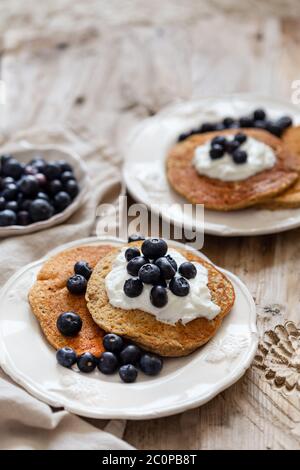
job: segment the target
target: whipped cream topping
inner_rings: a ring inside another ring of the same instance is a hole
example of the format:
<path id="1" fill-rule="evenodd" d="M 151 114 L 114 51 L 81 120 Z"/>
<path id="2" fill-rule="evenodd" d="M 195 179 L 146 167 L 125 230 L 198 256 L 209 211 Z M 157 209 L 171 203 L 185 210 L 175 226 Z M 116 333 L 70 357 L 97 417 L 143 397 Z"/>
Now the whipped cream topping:
<path id="1" fill-rule="evenodd" d="M 272 148 L 266 144 L 254 138 L 248 136 L 246 141 L 238 148 L 245 151 L 246 151 L 248 155 L 247 161 L 241 165 L 234 162 L 231 156 L 226 152 L 223 157 L 216 159 L 211 159 L 209 153 L 211 145 L 211 141 L 204 143 L 206 144 L 196 147 L 193 162 L 194 166 L 199 174 L 225 181 L 237 181 L 244 180 L 258 173 L 271 168 L 276 164 L 276 157 Z M 233 136 L 226 137 L 229 140 L 233 139 Z"/>
<path id="2" fill-rule="evenodd" d="M 125 281 L 131 277 L 128 273 L 126 268 L 127 264 L 125 257 L 126 248 L 123 248 L 117 256 L 114 262 L 111 270 L 105 278 L 106 291 L 111 305 L 125 310 L 138 309 L 151 314 L 155 316 L 158 321 L 169 324 L 174 324 L 180 321 L 185 324 L 197 318 L 202 317 L 212 320 L 220 313 L 220 307 L 212 302 L 210 291 L 207 285 L 208 281 L 208 272 L 206 268 L 199 263 L 193 262 L 197 270 L 197 274 L 195 278 L 188 280 L 190 287 L 190 291 L 188 295 L 184 297 L 175 296 L 168 288 L 168 303 L 162 308 L 158 308 L 152 305 L 150 298 L 151 285 L 144 284 L 143 290 L 140 296 L 134 298 L 130 298 L 125 295 L 123 288 Z M 176 250 L 170 248 L 167 253 L 176 261 L 178 266 L 188 260 Z"/>

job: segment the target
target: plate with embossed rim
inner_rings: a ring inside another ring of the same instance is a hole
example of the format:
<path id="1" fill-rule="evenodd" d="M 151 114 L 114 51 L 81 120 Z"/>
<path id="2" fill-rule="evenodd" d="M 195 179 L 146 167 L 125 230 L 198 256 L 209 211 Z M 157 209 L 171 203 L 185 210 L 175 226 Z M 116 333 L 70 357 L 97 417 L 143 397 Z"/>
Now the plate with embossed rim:
<path id="1" fill-rule="evenodd" d="M 37 155 L 41 156 L 47 161 L 64 160 L 72 166 L 80 188 L 79 192 L 70 205 L 63 211 L 53 216 L 49 219 L 44 221 L 36 222 L 26 226 L 15 225 L 4 227 L 0 227 L 0 238 L 9 236 L 20 235 L 31 233 L 48 228 L 63 222 L 69 218 L 82 204 L 88 192 L 89 184 L 89 179 L 85 163 L 81 160 L 77 153 L 65 148 L 62 146 L 47 145 L 39 146 L 34 146 L 26 142 L 18 144 L 11 144 L 1 148 L 1 154 L 9 153 L 15 156 L 17 160 L 23 163 L 27 163 Z"/>
<path id="2" fill-rule="evenodd" d="M 120 381 L 118 374 L 111 376 L 104 376 L 97 370 L 88 375 L 61 367 L 56 362 L 55 351 L 47 342 L 36 319 L 32 313 L 27 298 L 27 294 L 45 260 L 50 256 L 62 250 L 80 245 L 103 244 L 121 245 L 125 242 L 114 238 L 88 238 L 61 246 L 48 254 L 45 258 L 22 268 L 5 284 L 0 293 L 1 310 L 0 317 L 0 365 L 10 377 L 37 398 L 55 407 L 62 407 L 69 411 L 83 416 L 106 419 L 118 418 L 135 419 L 155 418 L 178 413 L 205 403 L 238 380 L 250 365 L 254 357 L 257 347 L 256 313 L 254 301 L 245 285 L 233 274 L 222 269 L 234 285 L 236 296 L 235 305 L 214 338 L 208 344 L 186 357 L 165 359 L 162 372 L 157 376 L 152 378 L 140 373 L 136 382 L 132 384 L 125 384 Z M 184 246 L 176 242 L 168 242 L 173 248 Z M 203 254 L 196 252 L 198 256 L 208 260 Z M 195 250 L 184 245 L 185 249 Z"/>
<path id="3" fill-rule="evenodd" d="M 250 208 L 237 211 L 227 212 L 204 210 L 204 217 L 195 218 L 194 213 L 184 210 L 184 204 L 188 204 L 187 200 L 173 190 L 167 181 L 165 169 L 165 161 L 168 150 L 176 141 L 180 133 L 188 131 L 206 121 L 217 121 L 227 116 L 237 117 L 248 114 L 256 108 L 264 107 L 273 119 L 285 114 L 292 115 L 295 124 L 300 124 L 300 110 L 291 104 L 256 95 L 230 95 L 228 96 L 207 98 L 191 102 L 179 103 L 167 107 L 154 116 L 144 120 L 133 129 L 124 145 L 124 154 L 123 177 L 129 192 L 136 201 L 145 204 L 167 221 L 189 230 L 195 229 L 199 232 L 222 236 L 249 236 L 281 232 L 300 226 L 300 208 L 271 211 L 263 209 Z"/>

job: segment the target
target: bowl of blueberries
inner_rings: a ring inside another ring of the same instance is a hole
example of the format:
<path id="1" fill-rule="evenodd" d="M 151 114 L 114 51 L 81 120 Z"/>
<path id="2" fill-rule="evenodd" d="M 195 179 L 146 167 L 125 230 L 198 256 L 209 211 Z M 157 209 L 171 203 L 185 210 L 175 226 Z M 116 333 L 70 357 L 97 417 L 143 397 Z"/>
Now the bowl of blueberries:
<path id="1" fill-rule="evenodd" d="M 78 155 L 58 147 L 43 146 L 25 149 L 11 147 L 0 153 L 0 237 L 30 233 L 50 227 L 63 222 L 73 214 L 82 203 L 87 192 L 89 181 L 85 165 L 80 159 Z"/>

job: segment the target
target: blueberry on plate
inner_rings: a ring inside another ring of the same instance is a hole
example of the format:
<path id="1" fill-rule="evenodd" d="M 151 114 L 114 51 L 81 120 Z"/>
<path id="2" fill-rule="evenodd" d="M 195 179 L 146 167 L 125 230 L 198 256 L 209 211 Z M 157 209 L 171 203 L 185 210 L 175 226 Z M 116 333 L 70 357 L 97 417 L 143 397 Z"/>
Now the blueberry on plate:
<path id="1" fill-rule="evenodd" d="M 292 118 L 289 116 L 283 116 L 277 120 L 276 123 L 276 124 L 284 130 L 291 126 L 293 123 Z"/>
<path id="2" fill-rule="evenodd" d="M 48 162 L 43 170 L 43 172 L 48 180 L 51 180 L 59 178 L 62 172 L 61 168 L 58 162 Z"/>
<path id="3" fill-rule="evenodd" d="M 111 333 L 107 334 L 103 337 L 103 345 L 106 350 L 107 351 L 115 353 L 119 353 L 123 348 L 124 347 L 124 343 L 123 339 L 119 336 L 115 334 Z"/>
<path id="4" fill-rule="evenodd" d="M 229 117 L 225 117 L 222 122 L 224 123 L 222 124 L 226 127 L 224 128 L 230 128 L 234 123 L 235 122 L 233 118 Z"/>
<path id="5" fill-rule="evenodd" d="M 167 258 L 168 257 L 160 257 L 155 261 L 155 265 L 159 267 L 161 274 L 162 278 L 165 279 L 170 279 L 175 276 L 176 271 L 170 262 Z"/>
<path id="6" fill-rule="evenodd" d="M 224 136 L 215 136 L 211 141 L 211 146 L 220 145 L 221 147 L 225 147 L 226 141 L 226 137 Z"/>
<path id="7" fill-rule="evenodd" d="M 227 141 L 226 146 L 226 151 L 230 154 L 231 154 L 239 148 L 240 144 L 237 140 L 229 140 L 231 141 Z"/>
<path id="8" fill-rule="evenodd" d="M 0 227 L 15 225 L 17 220 L 16 214 L 15 212 L 11 210 L 6 209 L 0 212 Z"/>
<path id="9" fill-rule="evenodd" d="M 174 295 L 182 297 L 188 295 L 188 294 L 190 290 L 190 286 L 187 280 L 183 277 L 176 277 L 172 278 L 169 284 L 169 288 Z"/>
<path id="10" fill-rule="evenodd" d="M 125 281 L 123 288 L 124 292 L 126 296 L 132 298 L 137 297 L 142 293 L 143 289 L 143 283 L 140 279 L 136 278 L 130 278 Z"/>
<path id="11" fill-rule="evenodd" d="M 196 277 L 197 273 L 197 270 L 194 264 L 190 262 L 183 262 L 180 266 L 178 271 L 179 271 L 180 274 L 187 279 L 191 279 Z"/>
<path id="12" fill-rule="evenodd" d="M 115 354 L 111 352 L 105 351 L 107 352 L 103 352 L 98 361 L 97 368 L 104 374 L 113 374 L 117 369 L 119 365 L 118 360 Z"/>
<path id="13" fill-rule="evenodd" d="M 141 250 L 144 256 L 149 259 L 156 259 L 163 256 L 167 253 L 168 247 L 168 246 L 165 240 L 158 238 L 147 238 L 143 243 L 141 247 Z"/>
<path id="14" fill-rule="evenodd" d="M 80 260 L 82 261 L 77 261 L 74 266 L 74 270 L 75 274 L 77 274 L 81 275 L 86 279 L 88 280 L 90 277 L 92 273 L 92 269 L 89 265 L 87 261 Z"/>
<path id="15" fill-rule="evenodd" d="M 164 286 L 157 285 L 152 288 L 150 292 L 150 300 L 153 305 L 158 308 L 163 308 L 168 302 L 168 297 L 167 290 Z"/>
<path id="16" fill-rule="evenodd" d="M 252 117 L 248 116 L 244 116 L 239 119 L 239 126 L 243 128 L 252 127 L 253 127 L 254 123 L 254 119 Z"/>
<path id="17" fill-rule="evenodd" d="M 175 271 L 177 271 L 177 264 L 175 260 L 168 254 L 165 256 L 166 258 L 169 262 Z"/>
<path id="18" fill-rule="evenodd" d="M 72 348 L 68 347 L 64 347 L 60 349 L 59 349 L 56 354 L 56 358 L 58 363 L 63 366 L 69 368 L 74 364 L 76 363 L 77 357 L 76 353 L 75 352 Z"/>
<path id="19" fill-rule="evenodd" d="M 11 176 L 8 176 L 4 177 L 2 182 L 4 187 L 5 187 L 9 184 L 11 183 L 15 183 L 15 182 L 14 178 L 10 177 Z"/>
<path id="20" fill-rule="evenodd" d="M 28 211 L 22 210 L 17 213 L 17 225 L 26 226 L 30 224 L 31 222 L 31 220 Z"/>
<path id="21" fill-rule="evenodd" d="M 247 135 L 243 133 L 238 133 L 234 136 L 234 140 L 240 143 L 241 144 L 243 144 L 247 139 Z"/>
<path id="22" fill-rule="evenodd" d="M 68 193 L 64 191 L 60 191 L 54 196 L 53 200 L 55 208 L 60 212 L 67 208 L 71 203 L 71 199 Z"/>
<path id="23" fill-rule="evenodd" d="M 45 192 L 41 191 L 39 192 L 38 192 L 36 197 L 39 199 L 43 199 L 47 201 L 49 201 L 49 197 Z"/>
<path id="24" fill-rule="evenodd" d="M 136 247 L 129 247 L 125 252 L 125 257 L 127 261 L 129 261 L 134 258 L 140 256 L 141 256 L 140 250 Z"/>
<path id="25" fill-rule="evenodd" d="M 68 171 L 69 172 L 73 172 L 73 168 L 72 167 L 69 163 L 64 160 L 60 160 L 57 162 L 60 167 L 62 172 Z"/>
<path id="26" fill-rule="evenodd" d="M 29 213 L 31 218 L 33 222 L 43 221 L 44 220 L 48 220 L 53 215 L 54 211 L 53 207 L 49 203 L 49 202 L 43 199 L 34 199 L 36 200 L 32 201 L 29 207 Z"/>
<path id="27" fill-rule="evenodd" d="M 233 160 L 236 164 L 242 164 L 246 163 L 248 155 L 247 154 L 245 151 L 237 149 L 233 154 L 232 156 Z"/>
<path id="28" fill-rule="evenodd" d="M 162 369 L 163 365 L 163 361 L 161 357 L 148 353 L 144 353 L 141 358 L 139 365 L 141 370 L 147 375 L 153 376 L 158 374 Z"/>
<path id="29" fill-rule="evenodd" d="M 7 201 L 15 199 L 17 197 L 18 189 L 16 184 L 14 183 L 9 183 L 5 185 L 4 189 L 1 194 Z"/>
<path id="30" fill-rule="evenodd" d="M 138 346 L 134 345 L 128 345 L 121 351 L 120 356 L 119 355 L 121 364 L 131 364 L 136 365 L 139 361 L 142 353 L 140 348 Z"/>
<path id="31" fill-rule="evenodd" d="M 72 171 L 64 171 L 61 175 L 60 179 L 62 183 L 65 183 L 69 180 L 74 180 L 74 175 Z"/>
<path id="32" fill-rule="evenodd" d="M 20 210 L 29 211 L 31 203 L 33 202 L 32 199 L 25 199 L 22 197 L 18 198 L 18 202 Z M 21 192 L 18 196 L 22 196 Z"/>
<path id="33" fill-rule="evenodd" d="M 150 262 L 143 256 L 139 256 L 130 260 L 127 265 L 127 271 L 130 275 L 135 276 L 137 276 L 139 271 L 142 266 Z"/>
<path id="34" fill-rule="evenodd" d="M 65 190 L 69 195 L 73 200 L 79 193 L 79 188 L 78 183 L 73 179 L 71 179 L 67 181 L 64 186 Z"/>
<path id="35" fill-rule="evenodd" d="M 82 275 L 76 274 L 69 278 L 66 285 L 69 292 L 76 295 L 81 295 L 85 293 L 87 285 L 87 281 Z"/>
<path id="36" fill-rule="evenodd" d="M 35 176 L 31 175 L 26 175 L 20 180 L 19 189 L 22 193 L 26 196 L 32 197 L 36 195 L 39 189 L 39 184 Z"/>
<path id="37" fill-rule="evenodd" d="M 59 179 L 55 179 L 51 181 L 50 180 L 49 187 L 49 192 L 52 194 L 50 195 L 54 195 L 63 190 L 63 186 L 60 180 Z"/>
<path id="38" fill-rule="evenodd" d="M 254 109 L 253 116 L 254 120 L 265 120 L 266 118 L 266 113 L 264 109 L 260 108 L 259 108 L 255 110 Z"/>
<path id="39" fill-rule="evenodd" d="M 47 165 L 46 161 L 42 158 L 40 157 L 39 157 L 32 159 L 29 163 L 29 165 L 35 168 L 39 173 L 43 173 Z"/>
<path id="40" fill-rule="evenodd" d="M 20 162 L 13 158 L 8 158 L 2 165 L 2 172 L 4 176 L 8 176 L 12 177 L 16 180 L 19 179 L 23 172 L 23 168 Z"/>
<path id="41" fill-rule="evenodd" d="M 128 237 L 128 243 L 133 242 L 141 240 L 145 240 L 145 237 L 143 235 L 139 234 L 133 234 Z"/>
<path id="42" fill-rule="evenodd" d="M 5 198 L 1 196 L 0 199 L 0 211 L 3 211 L 5 208 L 7 203 L 6 202 Z"/>
<path id="43" fill-rule="evenodd" d="M 209 153 L 211 159 L 217 159 L 222 158 L 225 152 L 224 146 L 222 146 L 218 144 L 215 144 L 210 148 Z"/>
<path id="44" fill-rule="evenodd" d="M 46 176 L 42 173 L 38 173 L 35 175 L 34 176 L 40 187 L 41 186 L 45 186 L 47 182 L 47 180 Z"/>
<path id="45" fill-rule="evenodd" d="M 97 364 L 98 360 L 93 354 L 89 352 L 86 352 L 82 354 L 77 358 L 77 365 L 80 371 L 85 373 L 89 373 L 93 371 L 95 368 Z"/>
<path id="46" fill-rule="evenodd" d="M 161 274 L 159 267 L 154 264 L 148 263 L 141 267 L 138 273 L 138 276 L 141 281 L 146 284 L 150 284 L 154 285 L 160 280 Z"/>
<path id="47" fill-rule="evenodd" d="M 258 120 L 254 121 L 254 127 L 259 129 L 266 130 L 268 125 L 268 121 L 264 120 Z"/>
<path id="48" fill-rule="evenodd" d="M 136 379 L 138 375 L 138 371 L 136 367 L 134 365 L 130 364 L 124 364 L 126 365 L 122 365 L 119 370 L 119 375 L 122 381 L 126 383 L 133 383 Z"/>
<path id="49" fill-rule="evenodd" d="M 272 121 L 267 124 L 267 130 L 274 135 L 278 137 L 281 137 L 283 130 L 283 129 L 280 125 Z"/>
<path id="50" fill-rule="evenodd" d="M 38 169 L 35 167 L 31 165 L 27 164 L 24 169 L 24 174 L 27 175 L 34 175 L 38 173 Z"/>
<path id="51" fill-rule="evenodd" d="M 15 201 L 11 200 L 13 201 L 8 201 L 6 204 L 5 209 L 11 210 L 15 212 L 19 211 L 18 210 L 18 205 L 17 201 Z"/>
<path id="52" fill-rule="evenodd" d="M 74 336 L 79 333 L 82 327 L 82 322 L 81 317 L 77 314 L 73 312 L 64 312 L 59 315 L 56 323 L 57 327 L 61 334 L 65 336 Z"/>
<path id="53" fill-rule="evenodd" d="M 200 131 L 201 133 L 210 132 L 215 130 L 215 124 L 213 123 L 206 122 L 202 123 L 202 124 L 200 128 Z"/>

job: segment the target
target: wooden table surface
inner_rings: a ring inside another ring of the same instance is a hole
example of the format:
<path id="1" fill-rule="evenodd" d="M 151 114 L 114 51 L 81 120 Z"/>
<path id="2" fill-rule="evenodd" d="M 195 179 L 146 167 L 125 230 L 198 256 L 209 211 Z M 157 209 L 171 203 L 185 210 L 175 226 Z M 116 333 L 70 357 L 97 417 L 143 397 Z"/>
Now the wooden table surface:
<path id="1" fill-rule="evenodd" d="M 23 2 L 22 10 L 16 10 L 18 2 L 2 0 L 0 10 L 1 79 L 5 81 L 7 94 L 5 105 L 1 105 L 1 129 L 7 133 L 33 126 L 45 126 L 60 123 L 85 132 L 87 136 L 103 138 L 119 152 L 125 135 L 132 125 L 177 99 L 190 99 L 216 94 L 239 92 L 254 92 L 290 101 L 292 80 L 300 79 L 300 17 L 272 16 L 267 10 L 257 17 L 241 14 L 205 14 L 191 1 L 186 2 L 185 8 L 162 8 L 161 15 L 157 9 L 160 3 L 142 2 L 144 9 L 131 2 L 111 2 L 115 9 L 107 9 L 107 2 L 72 2 L 65 0 L 43 9 L 42 2 Z M 277 387 L 272 376 L 265 377 L 262 367 L 253 366 L 239 382 L 202 407 L 169 418 L 127 423 L 125 439 L 137 448 L 162 449 L 298 449 L 300 442 L 300 403 L 298 390 L 287 391 L 280 378 L 291 373 L 300 374 L 296 340 L 295 352 L 289 352 L 287 361 L 274 347 L 273 355 L 281 362 Z M 229 238 L 205 237 L 204 251 L 213 261 L 238 275 L 248 286 L 256 302 L 260 336 L 289 319 L 299 326 L 300 268 L 300 229 L 277 235 L 243 238 Z M 260 353 L 256 365 L 264 365 Z M 276 346 L 277 336 L 271 334 L 272 340 Z"/>

